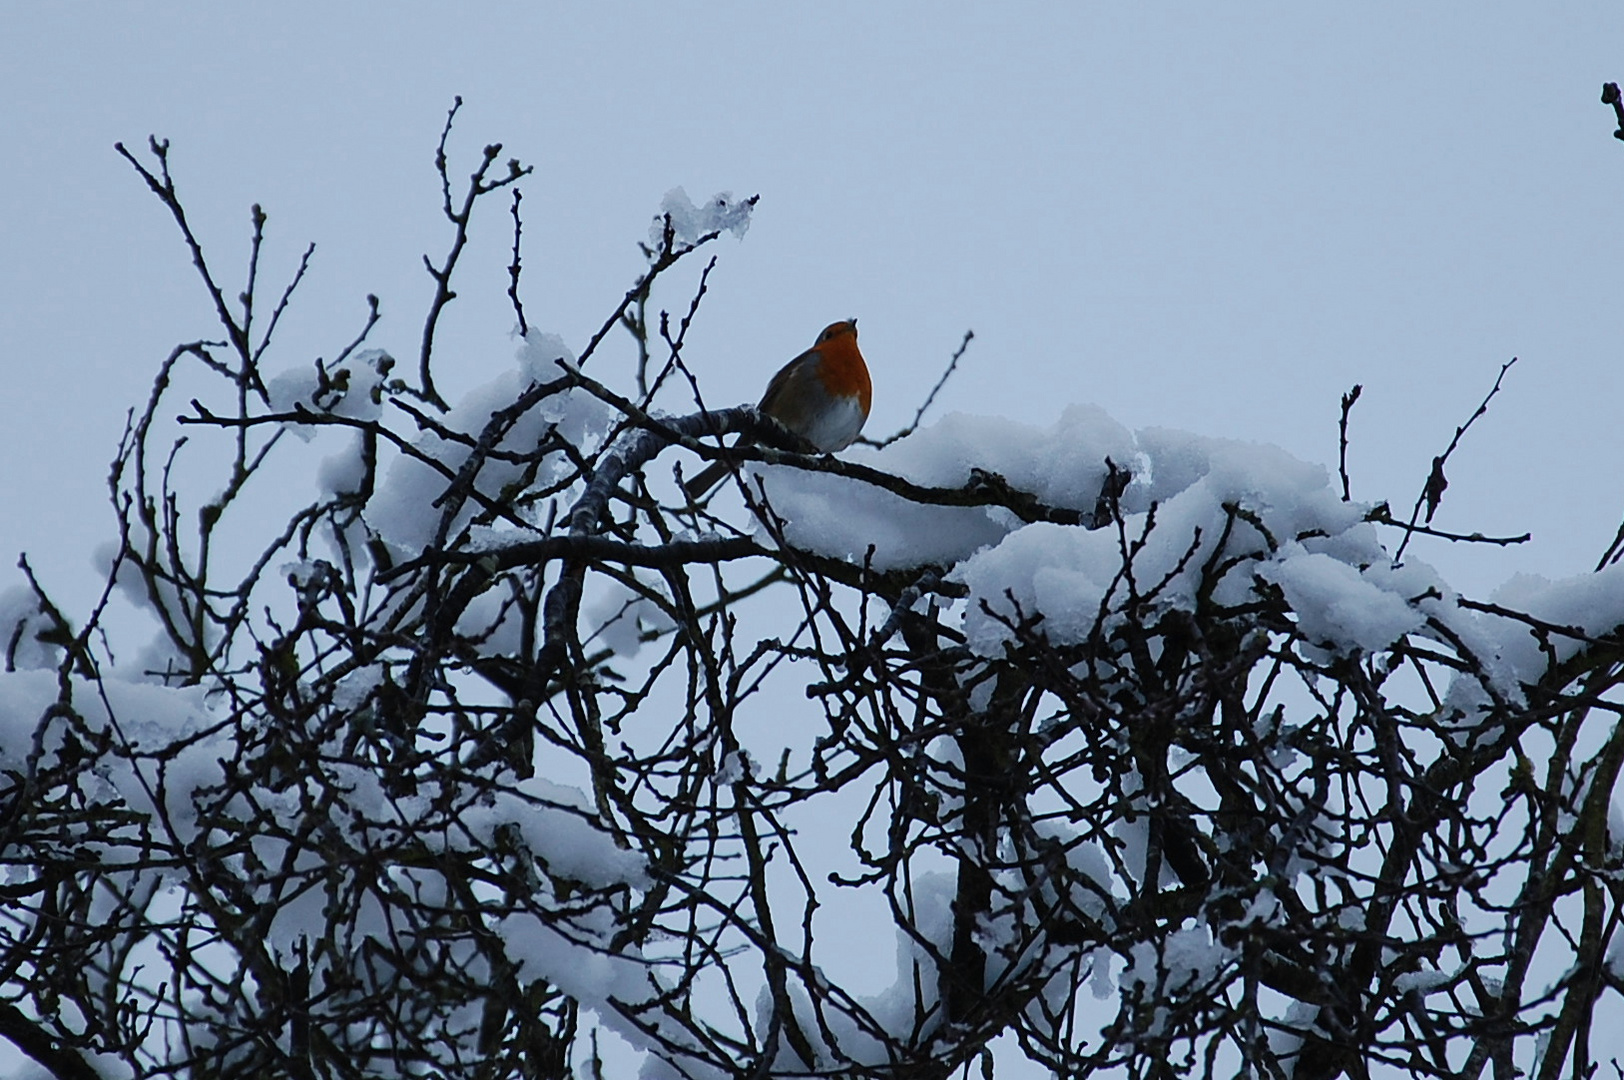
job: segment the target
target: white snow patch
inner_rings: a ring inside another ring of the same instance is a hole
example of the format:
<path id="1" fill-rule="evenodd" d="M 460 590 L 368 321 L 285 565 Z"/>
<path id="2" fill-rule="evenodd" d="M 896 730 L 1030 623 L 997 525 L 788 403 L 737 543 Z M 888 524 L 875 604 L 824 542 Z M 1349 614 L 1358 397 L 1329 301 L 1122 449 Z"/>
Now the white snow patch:
<path id="1" fill-rule="evenodd" d="M 1422 626 L 1426 616 L 1403 597 L 1386 590 L 1364 577 L 1358 568 L 1324 553 L 1308 553 L 1297 544 L 1278 561 L 1260 568 L 1258 576 L 1279 585 L 1297 617 L 1299 629 L 1307 638 L 1343 654 L 1380 651 Z"/>
<path id="2" fill-rule="evenodd" d="M 669 219 L 675 242 L 685 245 L 695 244 L 703 236 L 724 231 L 730 232 L 741 240 L 748 229 L 753 205 L 749 200 L 735 199 L 731 192 L 717 193 L 697 207 L 682 188 L 678 187 L 667 193 L 662 201 L 660 212 L 650 226 L 650 244 L 657 249 L 662 247 L 666 220 Z"/>

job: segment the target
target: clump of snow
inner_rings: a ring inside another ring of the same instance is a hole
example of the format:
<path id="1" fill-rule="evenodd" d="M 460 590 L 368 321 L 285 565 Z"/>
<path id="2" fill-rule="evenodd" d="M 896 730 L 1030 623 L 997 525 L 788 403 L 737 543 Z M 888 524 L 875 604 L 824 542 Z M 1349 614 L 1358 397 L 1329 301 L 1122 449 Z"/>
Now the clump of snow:
<path id="1" fill-rule="evenodd" d="M 1043 614 L 1045 633 L 1054 641 L 1076 641 L 1085 636 L 1096 621 L 1101 605 L 1121 563 L 1116 535 L 1102 530 L 1087 531 L 1065 526 L 1038 523 L 1019 528 L 965 561 L 952 576 L 970 588 L 972 597 L 987 599 L 994 611 L 964 610 L 964 624 L 971 650 L 982 656 L 1001 655 L 1003 645 L 1014 638 L 1007 621 Z"/>
<path id="2" fill-rule="evenodd" d="M 1194 989 L 1214 978 L 1223 967 L 1235 959 L 1237 953 L 1215 941 L 1208 927 L 1190 926 L 1168 933 L 1159 950 L 1155 941 L 1142 941 L 1132 947 L 1128 965 L 1119 978 L 1119 984 L 1127 991 L 1143 990 L 1154 994 L 1177 994 Z"/>
<path id="3" fill-rule="evenodd" d="M 177 688 L 111 678 L 92 683 L 75 677 L 67 685 L 78 720 L 71 723 L 55 709 L 64 688 L 53 671 L 33 670 L 0 674 L 0 767 L 23 770 L 31 753 L 40 753 L 42 764 L 49 766 L 67 742 L 70 727 L 110 732 L 120 753 L 104 755 L 88 784 L 98 789 L 89 793 L 96 798 L 115 796 L 141 814 L 167 814 L 167 822 L 181 841 L 191 840 L 198 828 L 191 796 L 197 788 L 221 782 L 221 743 L 214 737 L 201 737 L 183 744 L 164 762 L 161 779 L 153 762 L 138 764 L 130 755 L 169 746 L 209 727 L 207 692 L 201 687 Z M 75 736 L 75 753 L 81 753 Z"/>
<path id="4" fill-rule="evenodd" d="M 1425 616 L 1404 597 L 1388 590 L 1361 574 L 1360 569 L 1324 553 L 1310 553 L 1293 543 L 1277 560 L 1259 569 L 1259 576 L 1280 586 L 1297 617 L 1299 629 L 1312 641 L 1326 643 L 1334 650 L 1346 651 L 1349 646 L 1369 652 L 1380 651 L 1424 625 Z"/>
<path id="5" fill-rule="evenodd" d="M 381 416 L 385 382 L 396 361 L 384 350 L 371 349 L 357 352 L 334 367 L 324 369 L 314 364 L 281 372 L 266 381 L 271 411 L 278 413 L 301 411 L 367 421 L 376 420 Z M 307 441 L 314 433 L 313 426 L 291 422 L 285 425 Z"/>
<path id="6" fill-rule="evenodd" d="M 1624 978 L 1624 937 L 1615 936 L 1611 942 L 1603 963 L 1615 978 Z"/>
<path id="7" fill-rule="evenodd" d="M 1624 622 L 1624 565 L 1562 582 L 1516 577 L 1496 594 L 1496 601 L 1572 632 L 1547 632 L 1544 644 L 1526 622 L 1468 609 L 1429 566 L 1413 558 L 1396 567 L 1365 504 L 1342 500 L 1324 468 L 1298 460 L 1276 447 L 1153 428 L 1131 433 L 1097 408 L 1073 406 L 1046 429 L 997 418 L 950 415 L 883 450 L 858 448 L 849 457 L 925 486 L 962 488 L 981 470 L 1052 507 L 1091 519 L 1113 464 L 1133 478 L 1119 498 L 1123 529 L 1024 521 L 1011 509 L 922 505 L 860 481 L 783 466 L 747 466 L 747 482 L 764 490 L 773 513 L 757 532 L 779 534 L 791 545 L 891 572 L 936 568 L 970 590 L 952 609 L 974 653 L 1000 656 L 1023 621 L 1056 644 L 1076 643 L 1104 620 L 1107 629 L 1126 599 L 1125 554 L 1130 551 L 1134 589 L 1154 592 L 1154 608 L 1194 610 L 1200 602 L 1239 607 L 1283 595 L 1305 640 L 1331 657 L 1380 652 L 1412 634 L 1453 639 L 1478 658 L 1487 687 L 1508 700 L 1591 637 L 1613 632 Z M 1473 677 L 1451 686 L 1450 710 L 1467 719 L 1486 705 Z"/>
<path id="8" fill-rule="evenodd" d="M 352 494 L 360 492 L 366 477 L 366 455 L 363 450 L 363 435 L 357 434 L 346 451 L 329 456 L 322 461 L 317 471 L 318 486 L 323 493 L 330 496 Z"/>
<path id="9" fill-rule="evenodd" d="M 727 231 L 741 240 L 748 229 L 753 201 L 735 199 L 731 192 L 717 193 L 697 207 L 682 188 L 678 187 L 667 193 L 661 203 L 661 209 L 650 227 L 650 244 L 657 249 L 662 245 L 667 219 L 677 244 L 692 245 L 706 235 Z"/>
<path id="10" fill-rule="evenodd" d="M 1221 562 L 1229 567 L 1211 594 L 1212 602 L 1233 605 L 1255 600 L 1260 580 L 1290 586 L 1303 600 L 1326 600 L 1333 583 L 1341 586 L 1336 614 L 1303 627 L 1305 635 L 1338 651 L 1384 646 L 1423 622 L 1406 597 L 1390 591 L 1391 578 L 1361 576 L 1361 568 L 1390 561 L 1363 519 L 1365 507 L 1340 501 L 1323 469 L 1298 462 L 1277 448 L 1156 430 L 1140 434 L 1124 456 L 1135 476 L 1121 498 L 1124 531 L 1036 523 L 1024 525 L 956 567 L 952 576 L 970 587 L 971 595 L 962 606 L 965 631 L 975 652 L 992 657 L 1014 638 L 1013 623 L 1039 616 L 1050 641 L 1078 642 L 1125 597 L 1124 549 L 1136 545 L 1131 567 L 1138 590 L 1155 590 L 1159 606 L 1194 610 L 1203 584 L 1211 584 L 1208 568 Z M 1082 488 L 1073 499 L 1088 504 L 1104 474 L 1096 469 L 1094 489 Z M 1332 562 L 1346 571 L 1326 570 Z"/>
<path id="11" fill-rule="evenodd" d="M 933 506 L 916 503 L 876 487 L 854 484 L 840 477 L 785 467 L 747 468 L 745 481 L 754 491 L 756 475 L 769 485 L 769 499 L 783 526 L 788 544 L 860 563 L 867 561 L 882 571 L 926 565 L 950 565 L 1006 535 L 1014 524 L 1007 512 L 994 509 Z M 757 534 L 767 532 L 769 526 L 758 522 Z"/>
<path id="12" fill-rule="evenodd" d="M 1418 991 L 1424 995 L 1430 992 L 1449 985 L 1461 977 L 1459 972 L 1447 972 L 1435 970 L 1414 971 L 1398 975 L 1394 980 L 1394 987 L 1397 992 L 1404 993 Z"/>
<path id="13" fill-rule="evenodd" d="M 857 449 L 848 454 L 851 459 L 893 473 L 924 487 L 959 487 L 970 481 L 972 468 L 1000 476 L 1011 487 L 1060 508 L 1092 513 L 1108 473 L 1107 458 L 1121 468 L 1132 468 L 1138 451 L 1129 432 L 1097 407 L 1073 405 L 1046 430 L 1000 418 L 952 414 L 881 451 Z M 882 489 L 788 467 L 746 467 L 747 482 L 753 487 L 757 476 L 766 486 L 774 511 L 784 522 L 786 540 L 792 545 L 861 562 L 873 546 L 872 564 L 879 570 L 952 565 L 996 543 L 1022 524 L 1013 514 L 1000 508 L 935 506 L 916 503 Z"/>
<path id="14" fill-rule="evenodd" d="M 1502 631 L 1501 644 L 1503 660 L 1524 681 L 1531 681 L 1544 671 L 1548 657 L 1559 663 L 1574 656 L 1590 637 L 1597 637 L 1617 631 L 1624 606 L 1624 563 L 1611 565 L 1600 571 L 1553 581 L 1533 574 L 1519 574 L 1506 581 L 1491 597 L 1493 602 L 1569 631 L 1547 634 L 1549 654 L 1544 651 L 1532 628 L 1519 620 L 1497 619 Z"/>
<path id="15" fill-rule="evenodd" d="M 370 527 L 403 558 L 415 557 L 444 527 L 446 536 L 453 536 L 481 506 L 470 498 L 451 522 L 442 521 L 447 510 L 442 498 L 452 486 L 454 477 L 496 414 L 508 409 L 532 384 L 554 382 L 564 373 L 558 363 L 574 364 L 574 356 L 556 336 L 532 329 L 517 348 L 518 370 L 503 373 L 470 393 L 439 421 L 448 431 L 461 433 L 465 439 L 448 439 L 427 431 L 415 443 L 423 458 L 402 455 L 391 463 L 364 514 Z M 549 395 L 514 420 L 495 448 L 528 454 L 553 434 L 590 454 L 612 421 L 609 407 L 586 392 L 564 387 Z M 510 486 L 523 479 L 523 464 L 491 457 L 480 467 L 475 482 L 477 493 L 498 504 L 510 501 Z M 543 487 L 574 471 L 572 463 L 561 454 L 549 457 L 529 483 Z"/>
<path id="16" fill-rule="evenodd" d="M 925 871 L 914 877 L 911 895 L 912 933 L 896 930 L 897 964 L 897 980 L 889 989 L 863 1002 L 872 1014 L 888 1023 L 899 1025 L 911 1019 L 914 1006 L 915 971 L 932 971 L 936 957 L 950 950 L 953 930 L 952 904 L 956 894 L 956 877 L 945 872 Z M 925 989 L 927 1006 L 934 1004 L 936 987 L 933 981 Z"/>
<path id="17" fill-rule="evenodd" d="M 925 486 L 958 487 L 969 481 L 972 468 L 999 475 L 1014 489 L 1029 493 L 1052 506 L 1092 511 L 1107 474 L 1107 458 L 1123 469 L 1136 471 L 1138 448 L 1131 433 L 1096 405 L 1072 405 L 1048 428 L 1040 428 L 1003 418 L 954 413 L 881 451 L 854 451 L 850 456 Z"/>
<path id="18" fill-rule="evenodd" d="M 27 754 L 32 750 L 38 725 L 45 721 L 45 712 L 56 702 L 58 690 L 55 674 L 41 665 L 38 669 L 13 671 L 0 676 L 0 767 L 15 768 L 24 764 Z M 43 750 L 54 751 L 53 740 L 41 740 Z"/>
<path id="19" fill-rule="evenodd" d="M 56 667 L 62 653 L 61 645 L 53 645 L 42 639 L 55 629 L 55 623 L 41 609 L 39 599 L 32 588 L 20 585 L 0 591 L 0 645 L 4 651 L 0 656 L 0 668 L 9 666 L 24 670 L 50 669 Z"/>
<path id="20" fill-rule="evenodd" d="M 482 655 L 515 655 L 523 648 L 524 634 L 523 613 L 516 609 L 512 595 L 505 589 L 489 589 L 472 599 L 458 618 L 456 630 L 459 635 L 464 635 L 478 643 Z"/>
<path id="21" fill-rule="evenodd" d="M 578 370 L 578 358 L 559 335 L 533 328 L 522 339 L 516 357 L 523 374 L 534 382 L 546 382 L 557 379 L 567 371 Z"/>
<path id="22" fill-rule="evenodd" d="M 375 666 L 357 668 L 339 680 L 332 693 L 334 707 L 347 711 L 352 711 L 360 708 L 385 681 L 382 668 Z"/>
<path id="23" fill-rule="evenodd" d="M 612 837 L 599 826 L 590 799 L 581 791 L 534 776 L 497 793 L 486 803 L 463 810 L 460 823 L 482 846 L 493 846 L 496 829 L 505 825 L 516 826 L 528 850 L 543 863 L 551 874 L 599 888 L 622 884 L 642 887 L 647 885 L 646 864 L 641 854 L 617 846 Z"/>
<path id="24" fill-rule="evenodd" d="M 641 592 L 613 579 L 594 580 L 595 593 L 582 607 L 584 623 L 591 628 L 589 641 L 609 648 L 616 656 L 627 658 L 635 655 L 642 646 L 645 634 L 668 629 L 674 625 L 669 615 L 650 596 L 667 596 L 667 589 L 652 572 L 633 569 L 632 574 L 641 587 Z"/>
<path id="25" fill-rule="evenodd" d="M 1514 706 L 1525 702 L 1523 687 L 1542 679 L 1554 664 L 1564 663 L 1595 638 L 1619 634 L 1624 628 L 1624 565 L 1612 565 L 1600 571 L 1553 581 L 1533 574 L 1517 574 L 1493 593 L 1492 602 L 1508 612 L 1530 617 L 1454 608 L 1448 611 L 1435 603 L 1425 605 L 1433 617 L 1441 617 L 1481 665 L 1488 689 Z M 1495 706 L 1482 682 L 1459 678 L 1450 685 L 1445 702 L 1447 715 L 1455 717 L 1462 738 L 1474 731 L 1477 718 Z"/>

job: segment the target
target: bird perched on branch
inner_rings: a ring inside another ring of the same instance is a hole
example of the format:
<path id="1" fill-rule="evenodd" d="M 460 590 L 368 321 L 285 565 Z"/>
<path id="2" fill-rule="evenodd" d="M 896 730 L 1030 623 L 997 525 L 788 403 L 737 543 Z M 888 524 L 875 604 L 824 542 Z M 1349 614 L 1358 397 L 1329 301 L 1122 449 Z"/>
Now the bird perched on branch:
<path id="1" fill-rule="evenodd" d="M 870 411 L 872 387 L 867 367 L 858 347 L 856 318 L 831 324 L 819 334 L 814 345 L 781 368 L 772 378 L 757 408 L 761 414 L 771 417 L 819 451 L 829 453 L 843 449 L 857 439 Z M 683 484 L 689 498 L 698 498 L 723 478 L 732 465 L 726 461 L 715 461 Z"/>

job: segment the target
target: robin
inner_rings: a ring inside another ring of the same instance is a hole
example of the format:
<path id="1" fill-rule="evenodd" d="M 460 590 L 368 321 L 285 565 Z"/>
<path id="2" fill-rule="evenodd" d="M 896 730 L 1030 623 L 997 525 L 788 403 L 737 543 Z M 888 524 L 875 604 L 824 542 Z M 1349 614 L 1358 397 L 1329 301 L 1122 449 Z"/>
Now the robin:
<path id="1" fill-rule="evenodd" d="M 819 334 L 814 345 L 781 368 L 770 381 L 757 409 L 826 454 L 846 448 L 857 438 L 870 412 L 872 387 L 869 372 L 858 347 L 856 318 L 831 324 Z M 717 483 L 732 467 L 728 461 L 715 461 L 683 484 L 689 498 L 697 498 Z"/>

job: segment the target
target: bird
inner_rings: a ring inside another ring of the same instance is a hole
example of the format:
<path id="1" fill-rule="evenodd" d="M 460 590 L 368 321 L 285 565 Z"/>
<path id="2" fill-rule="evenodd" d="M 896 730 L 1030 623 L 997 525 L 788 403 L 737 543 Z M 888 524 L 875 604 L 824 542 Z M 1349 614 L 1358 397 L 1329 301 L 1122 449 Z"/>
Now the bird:
<path id="1" fill-rule="evenodd" d="M 770 381 L 756 409 L 762 414 L 770 417 L 823 453 L 831 453 L 848 447 L 860 433 L 871 410 L 872 386 L 868 368 L 858 347 L 857 322 L 854 318 L 830 324 L 819 334 L 813 346 L 784 365 Z M 731 469 L 731 463 L 721 459 L 710 464 L 682 486 L 690 499 L 698 498 L 716 484 Z"/>

